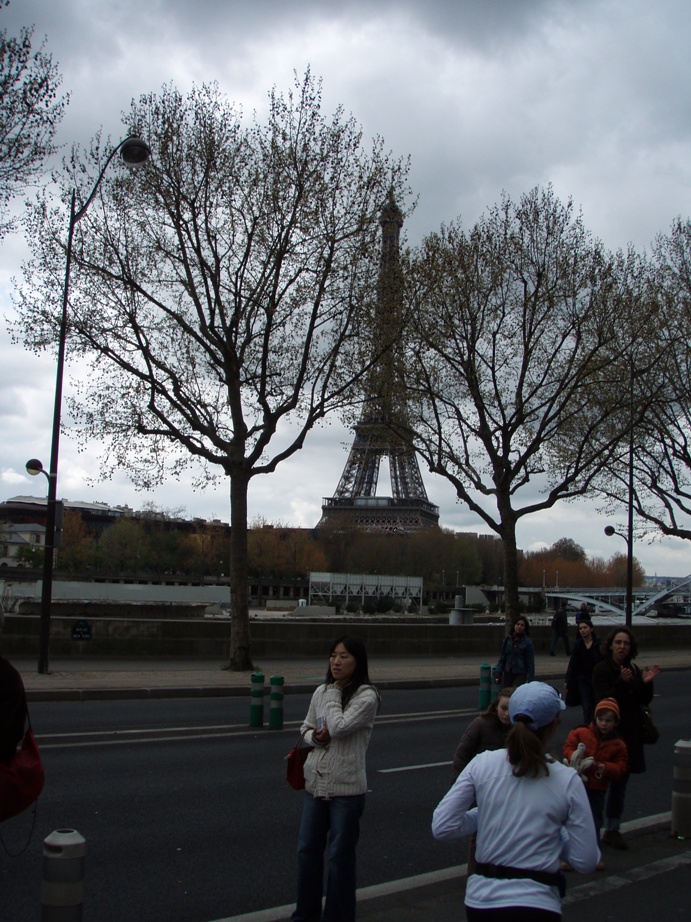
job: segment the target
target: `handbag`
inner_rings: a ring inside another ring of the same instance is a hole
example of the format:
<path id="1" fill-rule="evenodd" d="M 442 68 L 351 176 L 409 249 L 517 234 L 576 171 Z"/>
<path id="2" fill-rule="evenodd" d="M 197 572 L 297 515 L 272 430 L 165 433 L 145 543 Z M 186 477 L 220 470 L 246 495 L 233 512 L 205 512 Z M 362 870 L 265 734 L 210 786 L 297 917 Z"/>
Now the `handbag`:
<path id="1" fill-rule="evenodd" d="M 660 734 L 658 729 L 653 722 L 652 715 L 649 707 L 645 705 L 640 705 L 641 723 L 641 736 L 643 744 L 652 745 L 658 741 Z"/>
<path id="2" fill-rule="evenodd" d="M 305 788 L 304 765 L 308 755 L 314 747 L 302 745 L 305 735 L 311 728 L 307 728 L 301 735 L 297 744 L 288 754 L 284 759 L 286 763 L 286 781 L 296 790 L 301 790 Z"/>
<path id="3" fill-rule="evenodd" d="M 42 791 L 45 781 L 45 774 L 39 750 L 29 721 L 29 726 L 23 738 L 21 746 L 9 762 L 0 763 L 0 822 L 16 815 L 35 803 Z"/>

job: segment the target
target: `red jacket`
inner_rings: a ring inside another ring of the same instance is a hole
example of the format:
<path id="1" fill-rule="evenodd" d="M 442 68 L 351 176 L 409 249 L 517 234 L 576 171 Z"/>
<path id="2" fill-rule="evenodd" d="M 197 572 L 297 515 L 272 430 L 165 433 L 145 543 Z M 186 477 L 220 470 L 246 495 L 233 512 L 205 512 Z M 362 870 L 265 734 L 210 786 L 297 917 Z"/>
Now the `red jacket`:
<path id="1" fill-rule="evenodd" d="M 569 760 L 581 741 L 585 744 L 585 757 L 592 756 L 595 761 L 591 767 L 585 785 L 594 790 L 607 790 L 610 780 L 620 780 L 626 773 L 628 769 L 628 758 L 626 745 L 620 737 L 614 736 L 602 739 L 595 723 L 589 725 L 577 727 L 570 732 L 564 744 L 563 751 L 564 757 Z M 604 764 L 604 769 L 599 767 Z"/>

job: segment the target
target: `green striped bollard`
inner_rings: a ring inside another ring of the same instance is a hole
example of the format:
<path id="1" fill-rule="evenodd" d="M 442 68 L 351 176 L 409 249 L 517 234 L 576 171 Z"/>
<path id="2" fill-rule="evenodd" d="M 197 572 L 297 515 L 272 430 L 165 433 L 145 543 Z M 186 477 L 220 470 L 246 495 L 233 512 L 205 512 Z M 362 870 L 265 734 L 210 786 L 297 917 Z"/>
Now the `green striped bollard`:
<path id="1" fill-rule="evenodd" d="M 491 699 L 491 667 L 487 664 L 482 664 L 480 668 L 479 703 L 479 710 L 483 711 L 489 706 Z"/>
<path id="2" fill-rule="evenodd" d="M 280 675 L 274 675 L 270 677 L 270 704 L 268 725 L 270 730 L 281 730 L 283 727 L 283 703 L 284 693 L 283 689 L 284 677 Z"/>
<path id="3" fill-rule="evenodd" d="M 264 694 L 264 683 L 265 677 L 263 673 L 257 672 L 251 674 L 251 691 L 250 716 L 249 727 L 263 727 L 263 718 L 264 704 L 263 700 Z"/>

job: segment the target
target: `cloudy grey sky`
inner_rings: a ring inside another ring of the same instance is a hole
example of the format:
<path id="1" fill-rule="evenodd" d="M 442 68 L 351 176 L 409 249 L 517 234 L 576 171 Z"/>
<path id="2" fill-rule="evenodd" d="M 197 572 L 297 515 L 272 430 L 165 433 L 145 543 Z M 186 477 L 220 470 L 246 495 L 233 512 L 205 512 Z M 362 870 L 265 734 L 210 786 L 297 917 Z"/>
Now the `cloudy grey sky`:
<path id="1" fill-rule="evenodd" d="M 265 108 L 269 88 L 289 89 L 294 69 L 301 75 L 308 65 L 324 80 L 324 107 L 330 112 L 340 104 L 361 123 L 367 136 L 380 134 L 394 154 L 412 156 L 411 185 L 420 201 L 404 230 L 410 243 L 460 215 L 469 226 L 506 191 L 516 198 L 537 184 L 553 183 L 556 194 L 582 208 L 586 226 L 612 250 L 632 244 L 642 250 L 678 216 L 691 216 L 691 7 L 687 0 L 471 0 L 199 0 L 14 0 L 0 15 L 0 26 L 15 34 L 21 25 L 36 25 L 35 40 L 45 36 L 72 98 L 60 131 L 61 143 L 87 142 L 100 127 L 116 141 L 122 134 L 121 116 L 131 99 L 172 82 L 184 92 L 193 84 L 214 81 L 248 113 Z M 24 474 L 28 457 L 49 458 L 54 365 L 48 357 L 38 359 L 11 345 L 3 324 L 0 330 L 0 500 L 19 494 L 41 495 L 44 485 Z M 312 434 L 305 450 L 270 477 L 254 480 L 250 488 L 249 517 L 308 527 L 318 522 L 322 497 L 333 494 L 346 458 L 348 436 L 335 421 Z M 185 515 L 228 519 L 227 484 L 196 493 L 185 483 L 172 483 L 151 494 L 136 493 L 125 477 L 92 486 L 85 481 L 98 477 L 98 447 L 80 454 L 67 434 L 61 442 L 59 494 L 65 498 L 185 509 Z M 625 544 L 602 535 L 606 519 L 586 503 L 563 505 L 523 522 L 518 543 L 527 550 L 571 536 L 593 554 L 608 557 Z M 649 574 L 691 574 L 691 553 L 686 542 L 638 543 L 635 553 Z M 440 506 L 442 525 L 465 531 L 487 531 L 461 504 L 442 479 L 426 475 L 429 498 Z M 25 254 L 22 238 L 12 238 L 0 247 L 0 307 L 6 316 L 11 310 L 10 293 Z M 389 493 L 388 483 L 380 481 L 379 494 Z"/>

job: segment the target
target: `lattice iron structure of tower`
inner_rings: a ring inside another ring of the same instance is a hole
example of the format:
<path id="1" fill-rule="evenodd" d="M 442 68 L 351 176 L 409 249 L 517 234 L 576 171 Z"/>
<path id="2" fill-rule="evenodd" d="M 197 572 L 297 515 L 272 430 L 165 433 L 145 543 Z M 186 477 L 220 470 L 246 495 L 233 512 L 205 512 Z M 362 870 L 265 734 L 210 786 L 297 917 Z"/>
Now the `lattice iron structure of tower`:
<path id="1" fill-rule="evenodd" d="M 396 381 L 397 351 L 390 347 L 400 333 L 402 324 L 402 273 L 400 261 L 400 234 L 403 223 L 403 216 L 391 193 L 380 215 L 382 242 L 377 298 L 374 312 L 373 349 L 382 348 L 382 355 L 368 375 L 364 408 L 354 430 L 354 438 L 345 467 L 333 497 L 324 499 L 319 527 L 326 525 L 346 527 L 378 532 L 409 533 L 438 525 L 439 509 L 428 500 L 415 452 L 406 436 L 410 429 L 407 409 Z M 392 496 L 378 496 L 377 489 L 381 463 L 384 458 L 388 459 Z"/>

